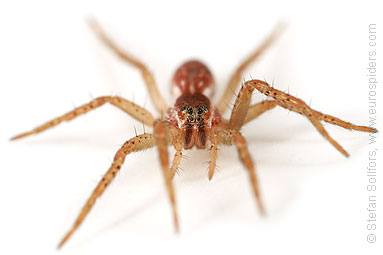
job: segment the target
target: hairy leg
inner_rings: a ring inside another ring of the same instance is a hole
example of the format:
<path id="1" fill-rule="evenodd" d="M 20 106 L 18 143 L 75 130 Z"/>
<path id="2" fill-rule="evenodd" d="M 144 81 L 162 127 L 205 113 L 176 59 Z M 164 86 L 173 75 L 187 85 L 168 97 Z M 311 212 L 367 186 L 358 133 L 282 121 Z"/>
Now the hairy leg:
<path id="1" fill-rule="evenodd" d="M 167 125 L 164 121 L 158 120 L 154 124 L 154 135 L 158 149 L 160 160 L 161 165 L 169 197 L 171 203 L 173 216 L 174 224 L 176 232 L 180 231 L 179 230 L 178 215 L 176 207 L 176 203 L 173 185 L 171 175 L 169 168 L 168 147 L 167 149 L 169 137 Z"/>
<path id="2" fill-rule="evenodd" d="M 219 129 L 212 129 L 211 132 L 210 139 L 211 143 L 210 148 L 210 157 L 209 164 L 208 177 L 210 181 L 213 178 L 216 166 L 217 157 L 218 151 L 218 145 L 220 142 L 220 136 Z"/>
<path id="3" fill-rule="evenodd" d="M 257 178 L 254 165 L 248 150 L 246 141 L 239 131 L 235 130 L 226 129 L 222 129 L 219 133 L 220 139 L 220 143 L 227 145 L 235 145 L 238 151 L 240 159 L 243 164 L 248 171 L 252 188 L 256 201 L 258 208 L 263 215 L 265 212 L 260 192 Z"/>
<path id="4" fill-rule="evenodd" d="M 91 27 L 95 33 L 104 44 L 108 47 L 122 60 L 132 65 L 141 71 L 144 80 L 148 90 L 150 96 L 153 103 L 155 107 L 159 113 L 166 113 L 168 107 L 166 102 L 159 91 L 156 83 L 152 74 L 143 63 L 127 54 L 122 50 L 111 40 L 94 19 L 89 19 L 89 23 Z"/>
<path id="5" fill-rule="evenodd" d="M 64 244 L 78 228 L 95 203 L 97 198 L 101 196 L 106 188 L 112 181 L 120 169 L 125 160 L 125 158 L 128 154 L 153 147 L 155 144 L 155 140 L 152 134 L 142 134 L 127 141 L 117 152 L 114 157 L 113 162 L 108 171 L 106 172 L 101 180 L 96 187 L 86 203 L 82 209 L 73 226 L 67 233 L 59 244 L 58 248 L 62 247 Z"/>
<path id="6" fill-rule="evenodd" d="M 173 179 L 176 173 L 177 173 L 178 167 L 180 163 L 182 156 L 183 143 L 182 136 L 182 132 L 177 128 L 173 126 L 168 126 L 169 130 L 171 143 L 174 147 L 176 151 L 172 164 L 170 171 L 171 180 L 172 179 Z"/>
<path id="7" fill-rule="evenodd" d="M 346 125 L 346 122 L 331 116 L 322 114 L 310 108 L 306 103 L 299 99 L 281 91 L 273 88 L 263 81 L 257 80 L 252 80 L 246 82 L 241 89 L 236 100 L 232 113 L 229 126 L 235 130 L 239 130 L 245 122 L 252 92 L 256 89 L 267 96 L 271 97 L 277 101 L 278 105 L 285 108 L 301 114 L 307 117 L 317 130 L 323 136 L 339 151 L 345 156 L 348 157 L 349 155 L 335 140 L 330 137 L 320 122 L 321 119 L 330 123 L 353 129 L 360 131 L 373 132 L 377 132 L 377 130 L 369 127 L 351 125 Z"/>
<path id="8" fill-rule="evenodd" d="M 312 110 L 316 117 L 319 119 L 329 123 L 332 124 L 342 127 L 346 129 L 360 131 L 365 132 L 369 132 L 374 133 L 378 132 L 378 130 L 374 128 L 366 127 L 368 126 L 363 126 L 355 125 L 349 122 L 344 121 L 340 119 L 330 115 L 324 114 L 315 110 Z M 291 110 L 293 111 L 298 112 L 293 109 Z"/>
<path id="9" fill-rule="evenodd" d="M 377 131 L 376 129 L 365 126 L 356 125 L 342 120 L 333 116 L 321 113 L 321 112 L 311 109 L 315 116 L 317 118 L 322 121 L 335 125 L 339 126 L 346 129 L 359 131 L 376 133 Z M 266 111 L 274 108 L 278 105 L 282 107 L 287 108 L 285 106 L 277 101 L 273 100 L 266 100 L 249 107 L 245 120 L 244 125 L 253 120 Z M 302 114 L 302 112 L 295 108 L 290 108 L 289 110 Z"/>
<path id="10" fill-rule="evenodd" d="M 45 124 L 39 126 L 32 130 L 15 136 L 10 139 L 13 140 L 19 139 L 30 135 L 39 133 L 44 131 L 59 124 L 64 121 L 69 121 L 79 116 L 97 108 L 105 104 L 105 103 L 109 103 L 117 107 L 131 116 L 137 120 L 149 126 L 152 126 L 154 122 L 154 118 L 150 112 L 139 106 L 123 98 L 115 96 L 106 96 L 104 97 L 99 97 L 86 104 L 83 105 L 63 115 L 45 123 Z"/>
<path id="11" fill-rule="evenodd" d="M 216 105 L 220 113 L 222 114 L 226 111 L 227 107 L 233 97 L 233 91 L 236 91 L 242 77 L 244 70 L 262 54 L 269 48 L 280 35 L 285 25 L 281 23 L 276 26 L 272 32 L 255 51 L 242 62 L 231 77 L 222 96 Z"/>
<path id="12" fill-rule="evenodd" d="M 171 179 L 173 179 L 178 170 L 178 167 L 182 158 L 182 152 L 183 146 L 182 133 L 179 128 L 172 126 L 168 126 L 169 132 L 169 137 L 170 143 L 168 144 L 173 144 L 174 147 L 176 151 L 172 164 L 170 171 Z"/>
<path id="13" fill-rule="evenodd" d="M 170 171 L 170 178 L 173 179 L 178 170 L 178 168 L 182 158 L 182 150 L 176 150 L 176 152 L 173 159 L 172 165 Z"/>
<path id="14" fill-rule="evenodd" d="M 267 111 L 275 108 L 278 104 L 278 102 L 273 100 L 265 100 L 261 102 L 253 105 L 249 107 L 245 118 L 244 125 L 252 120 L 256 118 L 262 114 Z"/>

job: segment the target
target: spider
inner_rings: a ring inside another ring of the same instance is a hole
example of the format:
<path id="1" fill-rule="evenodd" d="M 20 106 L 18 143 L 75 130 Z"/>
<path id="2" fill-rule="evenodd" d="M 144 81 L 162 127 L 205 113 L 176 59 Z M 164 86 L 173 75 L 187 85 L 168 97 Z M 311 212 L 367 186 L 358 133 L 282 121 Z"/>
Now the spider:
<path id="1" fill-rule="evenodd" d="M 209 99 L 214 91 L 214 82 L 212 74 L 202 62 L 195 60 L 185 62 L 176 71 L 172 80 L 172 94 L 177 97 L 174 105 L 170 108 L 161 95 L 152 74 L 143 63 L 121 50 L 100 27 L 93 18 L 89 22 L 97 37 L 123 61 L 138 69 L 141 73 L 154 106 L 162 117 L 156 118 L 148 111 L 138 105 L 119 96 L 105 96 L 99 97 L 85 104 L 30 131 L 11 137 L 11 141 L 42 132 L 59 124 L 64 121 L 68 121 L 108 103 L 113 105 L 149 127 L 153 127 L 153 133 L 145 133 L 137 135 L 124 143 L 116 153 L 110 167 L 101 179 L 82 209 L 75 222 L 60 242 L 58 248 L 63 246 L 81 224 L 93 206 L 97 198 L 101 196 L 120 170 L 128 154 L 157 146 L 162 170 L 166 185 L 167 192 L 170 199 L 175 230 L 179 232 L 179 223 L 174 190 L 172 180 L 176 173 L 182 157 L 182 151 L 195 147 L 199 149 L 209 149 L 210 159 L 208 167 L 208 179 L 212 179 L 215 172 L 218 148 L 221 145 L 233 145 L 237 148 L 240 160 L 247 170 L 257 206 L 261 214 L 265 213 L 254 165 L 253 161 L 249 153 L 246 140 L 240 131 L 242 126 L 253 120 L 265 112 L 278 106 L 303 115 L 310 121 L 321 135 L 346 157 L 350 155 L 327 132 L 320 122 L 324 121 L 351 130 L 367 132 L 378 132 L 373 128 L 355 125 L 330 115 L 324 114 L 311 108 L 302 100 L 270 86 L 267 82 L 260 80 L 250 80 L 243 83 L 237 96 L 229 119 L 225 119 L 221 116 L 228 109 L 227 104 L 233 97 L 233 92 L 239 86 L 242 74 L 246 68 L 271 46 L 281 33 L 283 26 L 279 25 L 272 32 L 252 54 L 246 58 L 233 73 L 220 100 L 215 105 Z M 257 90 L 269 98 L 256 104 L 250 105 L 252 93 Z M 174 146 L 175 154 L 171 166 L 169 166 L 168 146 Z"/>

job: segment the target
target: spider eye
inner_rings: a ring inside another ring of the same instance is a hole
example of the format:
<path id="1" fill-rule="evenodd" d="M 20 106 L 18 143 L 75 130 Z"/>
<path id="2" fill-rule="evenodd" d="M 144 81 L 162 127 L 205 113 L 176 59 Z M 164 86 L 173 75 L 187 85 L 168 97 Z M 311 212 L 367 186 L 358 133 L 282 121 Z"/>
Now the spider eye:
<path id="1" fill-rule="evenodd" d="M 197 112 L 199 115 L 203 113 L 203 111 L 202 107 L 198 106 Z"/>
<path id="2" fill-rule="evenodd" d="M 191 106 L 188 110 L 188 114 L 191 114 L 189 115 L 193 114 L 193 110 Z"/>
<path id="3" fill-rule="evenodd" d="M 181 106 L 181 111 L 185 111 L 187 107 L 186 105 L 182 107 Z"/>

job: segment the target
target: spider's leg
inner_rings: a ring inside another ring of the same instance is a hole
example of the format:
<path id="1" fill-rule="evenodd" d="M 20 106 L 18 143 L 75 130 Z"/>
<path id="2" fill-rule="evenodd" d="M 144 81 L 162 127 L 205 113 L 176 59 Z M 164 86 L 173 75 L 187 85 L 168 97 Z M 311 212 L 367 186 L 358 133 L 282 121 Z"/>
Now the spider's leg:
<path id="1" fill-rule="evenodd" d="M 360 131 L 364 132 L 377 133 L 378 131 L 377 129 L 365 126 L 356 125 L 349 122 L 344 121 L 340 119 L 330 115 L 324 114 L 318 111 L 312 109 L 313 112 L 317 118 L 326 122 L 342 127 L 346 129 Z M 293 111 L 297 112 L 294 108 Z"/>
<path id="2" fill-rule="evenodd" d="M 104 44 L 108 47 L 122 60 L 132 65 L 140 70 L 148 90 L 150 96 L 153 103 L 155 107 L 159 113 L 164 113 L 167 111 L 168 107 L 166 102 L 159 91 L 156 83 L 152 74 L 143 63 L 136 59 L 131 56 L 118 47 L 102 29 L 94 19 L 92 19 L 88 22 L 95 33 Z"/>
<path id="3" fill-rule="evenodd" d="M 339 151 L 345 156 L 348 157 L 349 155 L 335 140 L 330 137 L 320 122 L 315 116 L 310 107 L 301 100 L 281 91 L 275 89 L 271 87 L 265 82 L 258 80 L 253 80 L 245 82 L 239 93 L 237 98 L 231 115 L 230 122 L 230 127 L 236 130 L 240 129 L 244 123 L 249 105 L 252 93 L 256 89 L 262 93 L 273 98 L 277 101 L 281 103 L 286 109 L 297 108 L 304 115 L 308 118 L 319 132 Z"/>
<path id="4" fill-rule="evenodd" d="M 229 130 L 223 130 L 220 134 L 220 139 L 222 144 L 231 145 L 235 145 L 238 151 L 240 159 L 248 171 L 252 187 L 253 192 L 256 199 L 257 205 L 261 213 L 264 214 L 265 212 L 260 192 L 257 178 L 254 165 L 248 150 L 246 141 L 239 131 L 235 130 Z"/>
<path id="5" fill-rule="evenodd" d="M 181 161 L 182 155 L 182 150 L 176 150 L 176 152 L 173 159 L 172 165 L 170 169 L 170 175 L 171 179 L 173 179 L 178 170 L 178 167 Z"/>
<path id="6" fill-rule="evenodd" d="M 176 203 L 173 185 L 172 183 L 171 174 L 169 168 L 168 147 L 167 149 L 168 143 L 169 138 L 167 124 L 161 120 L 157 120 L 154 124 L 154 134 L 156 142 L 158 149 L 160 160 L 161 165 L 166 184 L 166 186 L 169 197 L 171 203 L 174 223 L 175 229 L 177 233 L 179 230 L 178 216 L 176 207 Z"/>
<path id="7" fill-rule="evenodd" d="M 128 154 L 153 147 L 155 144 L 155 140 L 153 134 L 142 134 L 127 141 L 117 152 L 114 157 L 113 162 L 109 169 L 98 184 L 82 209 L 73 226 L 67 233 L 59 244 L 58 248 L 62 247 L 63 245 L 71 236 L 77 229 L 80 225 L 95 203 L 97 198 L 101 196 L 106 188 L 112 181 L 120 169 L 125 160 L 125 158 Z"/>
<path id="8" fill-rule="evenodd" d="M 173 159 L 172 165 L 170 171 L 170 175 L 172 180 L 177 172 L 180 162 L 182 157 L 182 153 L 183 145 L 182 135 L 181 131 L 178 128 L 171 126 L 170 125 L 169 129 L 171 137 L 171 142 L 173 145 L 176 151 L 175 155 Z"/>
<path id="9" fill-rule="evenodd" d="M 251 106 L 249 106 L 246 116 L 244 124 L 248 123 L 262 114 L 267 111 L 275 108 L 278 104 L 278 102 L 274 100 L 265 100 L 263 101 L 258 103 Z"/>
<path id="10" fill-rule="evenodd" d="M 209 166 L 208 177 L 210 181 L 213 177 L 215 171 L 217 158 L 218 146 L 218 145 L 220 141 L 219 133 L 216 131 L 219 131 L 219 129 L 217 130 L 212 129 L 214 130 L 211 131 L 210 142 L 211 140 L 210 151 L 210 152 Z"/>
<path id="11" fill-rule="evenodd" d="M 103 97 L 99 97 L 86 104 L 83 105 L 63 115 L 45 123 L 45 124 L 39 126 L 32 130 L 15 136 L 10 139 L 13 140 L 18 139 L 32 134 L 36 134 L 45 131 L 45 130 L 55 126 L 64 121 L 69 121 L 79 116 L 97 108 L 105 104 L 105 103 L 109 103 L 115 106 L 124 111 L 137 120 L 149 126 L 152 126 L 154 122 L 154 118 L 150 112 L 139 106 L 123 98 L 115 96 L 107 96 Z"/>
<path id="12" fill-rule="evenodd" d="M 344 128 L 346 129 L 359 131 L 366 132 L 370 132 L 374 133 L 378 132 L 377 129 L 365 126 L 355 125 L 349 122 L 344 121 L 340 119 L 330 115 L 324 114 L 318 111 L 311 109 L 315 116 L 316 117 L 321 120 Z M 278 105 L 285 108 L 285 106 L 277 101 L 273 100 L 265 100 L 249 107 L 245 120 L 245 124 L 246 124 L 265 112 L 265 111 L 270 110 L 274 108 Z M 297 109 L 293 108 L 288 109 L 301 114 L 301 112 Z"/>
<path id="13" fill-rule="evenodd" d="M 234 129 L 239 130 L 243 124 L 244 124 L 252 92 L 256 89 L 267 96 L 271 97 L 277 101 L 279 106 L 283 107 L 306 116 L 322 136 L 323 136 L 339 151 L 345 156 L 348 157 L 349 155 L 335 140 L 330 137 L 320 122 L 322 120 L 351 129 L 369 132 L 377 132 L 377 130 L 372 128 L 353 125 L 336 118 L 332 118 L 331 116 L 322 114 L 312 109 L 303 101 L 295 97 L 281 91 L 273 88 L 263 81 L 257 80 L 252 80 L 246 82 L 241 89 L 234 106 L 230 121 L 230 126 Z"/>
<path id="14" fill-rule="evenodd" d="M 268 49 L 275 41 L 279 37 L 281 33 L 284 28 L 285 24 L 279 23 L 274 29 L 271 33 L 254 52 L 243 61 L 235 71 L 231 77 L 222 96 L 216 105 L 216 106 L 221 114 L 225 112 L 227 108 L 227 104 L 230 102 L 233 97 L 233 91 L 236 91 L 242 77 L 242 74 L 246 68 Z"/>

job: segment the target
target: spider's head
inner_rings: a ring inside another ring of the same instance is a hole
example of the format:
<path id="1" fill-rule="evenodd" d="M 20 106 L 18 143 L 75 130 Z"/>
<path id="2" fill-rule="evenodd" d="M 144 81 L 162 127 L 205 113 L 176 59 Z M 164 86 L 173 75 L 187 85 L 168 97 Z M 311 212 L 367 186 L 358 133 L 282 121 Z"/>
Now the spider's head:
<path id="1" fill-rule="evenodd" d="M 209 106 L 205 105 L 192 106 L 184 104 L 180 109 L 181 112 L 178 114 L 182 116 L 182 117 L 186 119 L 187 126 L 188 125 L 197 125 L 201 127 L 205 125 L 204 121 L 207 116 L 208 118 L 209 112 Z"/>
<path id="2" fill-rule="evenodd" d="M 189 149 L 195 145 L 199 148 L 205 148 L 208 137 L 208 133 L 211 127 L 220 120 L 220 115 L 205 95 L 198 93 L 191 94 L 187 93 L 181 95 L 177 100 L 174 107 L 171 110 L 172 114 L 168 114 L 168 120 L 182 130 L 185 149 Z"/>
<path id="3" fill-rule="evenodd" d="M 197 93 L 195 94 L 183 94 L 178 98 L 174 107 L 177 113 L 178 119 L 178 127 L 181 128 L 196 128 L 194 129 L 202 128 L 206 126 L 211 127 L 211 110 L 212 106 L 208 98 L 202 94 Z"/>

